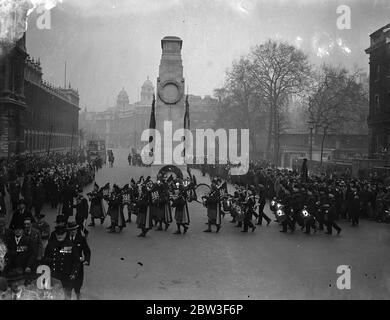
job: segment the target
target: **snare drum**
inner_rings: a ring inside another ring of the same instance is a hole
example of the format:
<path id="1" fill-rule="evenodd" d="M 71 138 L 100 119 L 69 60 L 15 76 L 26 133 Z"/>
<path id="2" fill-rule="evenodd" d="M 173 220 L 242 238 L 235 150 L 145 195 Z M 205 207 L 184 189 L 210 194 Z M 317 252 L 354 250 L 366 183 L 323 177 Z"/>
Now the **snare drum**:
<path id="1" fill-rule="evenodd" d="M 308 211 L 306 210 L 308 209 L 303 209 L 301 212 L 301 217 L 303 220 L 305 222 L 310 219 L 311 216 L 310 215 Z"/>
<path id="2" fill-rule="evenodd" d="M 279 223 L 283 223 L 286 219 L 287 217 L 283 209 L 282 208 L 278 208 L 280 209 L 276 210 L 275 214 L 277 219 Z"/>
<path id="3" fill-rule="evenodd" d="M 236 212 L 237 216 L 236 219 L 238 222 L 242 222 L 243 221 L 245 217 L 245 213 L 243 211 L 240 207 L 237 207 Z"/>
<path id="4" fill-rule="evenodd" d="M 222 208 L 224 212 L 230 212 L 231 210 L 231 200 L 227 199 L 225 199 L 222 203 Z"/>

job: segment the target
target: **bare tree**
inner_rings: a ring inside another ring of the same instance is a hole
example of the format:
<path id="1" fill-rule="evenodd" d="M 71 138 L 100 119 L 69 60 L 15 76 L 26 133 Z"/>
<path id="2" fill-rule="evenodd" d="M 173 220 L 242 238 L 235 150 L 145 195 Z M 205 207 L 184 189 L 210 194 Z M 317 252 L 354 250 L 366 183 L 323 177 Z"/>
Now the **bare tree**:
<path id="1" fill-rule="evenodd" d="M 311 69 L 307 57 L 302 51 L 287 43 L 280 43 L 270 40 L 264 44 L 256 46 L 251 50 L 250 57 L 252 64 L 250 69 L 252 78 L 255 85 L 256 93 L 267 102 L 269 117 L 267 152 L 271 154 L 271 147 L 273 144 L 273 160 L 276 165 L 279 161 L 279 138 L 281 131 L 281 116 L 283 108 L 286 104 L 290 95 L 302 93 L 308 84 L 308 81 Z"/>
<path id="2" fill-rule="evenodd" d="M 321 149 L 321 166 L 322 163 L 324 144 L 327 135 L 331 132 L 341 132 L 345 125 L 352 122 L 357 122 L 361 121 L 361 108 L 368 104 L 367 95 L 363 87 L 357 80 L 358 72 L 351 74 L 344 68 L 327 65 L 323 65 L 318 73 L 314 75 L 310 93 L 307 99 L 308 103 L 308 107 L 307 111 L 309 120 L 314 126 L 316 134 L 320 130 L 322 134 Z"/>
<path id="3" fill-rule="evenodd" d="M 245 56 L 234 62 L 232 68 L 226 74 L 225 84 L 224 88 L 216 89 L 213 94 L 218 97 L 220 102 L 218 117 L 219 126 L 224 127 L 228 127 L 240 129 L 250 129 L 250 138 L 251 150 L 256 154 L 258 151 L 256 143 L 256 135 L 259 130 L 259 122 L 260 124 L 262 114 L 261 109 L 261 99 L 256 95 L 256 91 L 253 80 L 252 81 L 250 68 L 252 67 L 251 61 Z"/>

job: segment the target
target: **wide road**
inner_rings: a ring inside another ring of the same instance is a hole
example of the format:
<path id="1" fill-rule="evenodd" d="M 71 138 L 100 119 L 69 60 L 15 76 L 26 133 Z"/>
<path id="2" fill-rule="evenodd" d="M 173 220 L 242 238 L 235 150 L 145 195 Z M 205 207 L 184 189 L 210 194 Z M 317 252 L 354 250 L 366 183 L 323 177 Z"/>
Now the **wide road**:
<path id="1" fill-rule="evenodd" d="M 91 265 L 85 269 L 85 285 L 83 289 L 85 299 L 302 299 L 390 299 L 390 226 L 362 220 L 359 228 L 353 228 L 347 223 L 341 222 L 342 232 L 340 236 L 328 236 L 322 233 L 309 236 L 298 231 L 293 234 L 281 234 L 278 225 L 272 222 L 270 226 L 258 227 L 254 233 L 242 233 L 230 223 L 230 216 L 225 216 L 220 233 L 204 233 L 206 218 L 205 209 L 199 203 L 191 203 L 190 208 L 191 224 L 187 235 L 174 235 L 175 227 L 174 223 L 167 231 L 150 231 L 146 238 L 137 238 L 139 232 L 134 222 L 128 225 L 121 234 L 110 234 L 106 231 L 109 221 L 90 229 L 89 242 L 92 252 Z M 115 151 L 116 161 L 114 168 L 105 168 L 98 173 L 96 179 L 99 186 L 109 182 L 124 185 L 133 177 L 137 179 L 141 175 L 147 176 L 149 172 L 147 168 L 128 167 L 126 153 Z M 335 270 L 341 265 L 348 265 L 351 269 L 351 290 L 339 290 L 336 285 L 338 275 Z M 52 225 L 56 213 L 45 207 L 48 220 Z M 267 214 L 271 215 L 267 206 Z"/>

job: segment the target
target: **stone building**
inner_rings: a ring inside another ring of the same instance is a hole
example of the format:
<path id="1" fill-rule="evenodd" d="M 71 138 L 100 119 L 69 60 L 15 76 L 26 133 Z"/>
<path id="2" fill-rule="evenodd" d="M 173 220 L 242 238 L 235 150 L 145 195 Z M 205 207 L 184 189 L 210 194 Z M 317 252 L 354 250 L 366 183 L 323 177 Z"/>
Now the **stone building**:
<path id="1" fill-rule="evenodd" d="M 89 112 L 86 110 L 80 114 L 80 126 L 84 134 L 86 140 L 91 139 L 102 139 L 106 141 L 107 148 L 115 148 L 119 147 L 141 149 L 141 135 L 144 130 L 148 128 L 149 124 L 150 112 L 153 99 L 154 87 L 148 77 L 141 87 L 141 98 L 138 102 L 131 104 L 127 93 L 123 87 L 117 97 L 116 106 L 107 108 L 104 112 Z"/>
<path id="2" fill-rule="evenodd" d="M 79 96 L 78 92 L 70 87 L 66 88 L 56 87 L 44 81 L 40 61 L 35 61 L 26 53 L 26 39 L 24 35 L 13 48 L 2 46 L 2 50 L 7 53 L 0 58 L 0 157 L 7 157 L 13 154 L 19 154 L 27 152 L 36 153 L 42 153 L 50 151 L 65 152 L 78 147 L 78 130 Z"/>
<path id="3" fill-rule="evenodd" d="M 124 88 L 118 93 L 116 106 L 108 108 L 102 112 L 93 112 L 86 110 L 80 114 L 80 127 L 84 134 L 86 140 L 91 139 L 104 139 L 108 148 L 114 148 L 119 147 L 128 148 L 133 148 L 140 152 L 146 143 L 141 141 L 142 132 L 149 127 L 151 108 L 155 88 L 152 82 L 148 78 L 143 84 L 141 88 L 140 101 L 130 104 L 128 96 Z M 218 100 L 207 96 L 203 97 L 194 95 L 189 95 L 191 129 L 194 130 L 198 128 L 201 129 L 214 128 L 217 114 Z"/>
<path id="4" fill-rule="evenodd" d="M 370 105 L 368 121 L 369 131 L 369 154 L 370 158 L 388 158 L 390 146 L 390 23 L 370 35 L 370 47 L 365 51 L 370 57 Z"/>

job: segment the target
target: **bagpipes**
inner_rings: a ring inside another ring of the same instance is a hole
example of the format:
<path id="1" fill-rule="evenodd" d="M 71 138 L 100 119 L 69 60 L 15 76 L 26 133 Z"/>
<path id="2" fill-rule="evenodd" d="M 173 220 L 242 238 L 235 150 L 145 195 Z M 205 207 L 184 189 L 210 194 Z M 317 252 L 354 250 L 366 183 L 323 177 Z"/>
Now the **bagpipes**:
<path id="1" fill-rule="evenodd" d="M 227 200 L 227 194 L 224 194 L 222 197 L 220 190 L 218 186 L 217 188 L 213 189 L 209 192 L 201 197 L 203 206 L 206 207 L 210 204 L 217 204 L 222 200 L 226 199 Z M 227 203 L 227 202 L 225 204 L 225 208 Z"/>

